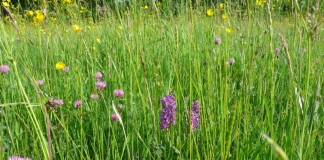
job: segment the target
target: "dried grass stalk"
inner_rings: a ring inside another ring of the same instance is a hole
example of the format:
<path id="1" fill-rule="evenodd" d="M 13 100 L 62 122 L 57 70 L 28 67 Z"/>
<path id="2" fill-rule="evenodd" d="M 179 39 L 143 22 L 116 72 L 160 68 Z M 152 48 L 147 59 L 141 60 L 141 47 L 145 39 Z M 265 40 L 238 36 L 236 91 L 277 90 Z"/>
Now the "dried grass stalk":
<path id="1" fill-rule="evenodd" d="M 284 48 L 285 53 L 288 60 L 289 70 L 290 68 L 291 74 L 292 72 L 291 60 L 290 56 L 288 46 L 286 41 L 282 34 L 279 34 L 279 35 L 281 38 L 281 42 Z"/>

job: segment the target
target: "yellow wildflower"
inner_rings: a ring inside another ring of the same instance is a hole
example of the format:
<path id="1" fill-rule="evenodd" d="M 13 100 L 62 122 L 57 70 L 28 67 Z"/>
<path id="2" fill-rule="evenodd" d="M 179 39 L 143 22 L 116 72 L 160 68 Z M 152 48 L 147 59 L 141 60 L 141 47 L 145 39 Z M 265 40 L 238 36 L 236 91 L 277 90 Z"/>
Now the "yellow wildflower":
<path id="1" fill-rule="evenodd" d="M 209 16 L 213 16 L 214 14 L 213 9 L 207 9 L 207 15 Z"/>
<path id="2" fill-rule="evenodd" d="M 256 0 L 256 4 L 260 7 L 263 7 L 266 2 L 266 0 Z"/>
<path id="3" fill-rule="evenodd" d="M 73 31 L 76 32 L 76 33 L 81 31 L 83 29 L 81 27 L 77 25 L 73 25 Z"/>
<path id="4" fill-rule="evenodd" d="M 6 7 L 9 7 L 10 6 L 8 2 L 2 2 L 2 5 Z"/>
<path id="5" fill-rule="evenodd" d="M 224 5 L 224 3 L 220 3 L 219 5 L 219 9 L 223 9 Z"/>
<path id="6" fill-rule="evenodd" d="M 148 9 L 149 8 L 146 4 L 144 7 L 144 9 Z"/>
<path id="7" fill-rule="evenodd" d="M 27 15 L 31 17 L 35 14 L 34 13 L 32 10 L 27 10 L 26 12 L 26 16 Z"/>
<path id="8" fill-rule="evenodd" d="M 57 62 L 55 66 L 56 70 L 63 70 L 66 65 L 62 62 Z"/>
<path id="9" fill-rule="evenodd" d="M 37 10 L 35 11 L 36 15 L 42 15 L 43 13 L 43 11 L 41 10 Z"/>
<path id="10" fill-rule="evenodd" d="M 51 21 L 53 21 L 53 22 L 57 21 L 57 18 L 55 17 L 50 17 Z"/>
<path id="11" fill-rule="evenodd" d="M 224 12 L 221 16 L 224 21 L 227 20 L 227 14 L 225 13 Z"/>
<path id="12" fill-rule="evenodd" d="M 120 24 L 118 27 L 119 30 L 123 30 L 123 28 Z"/>
<path id="13" fill-rule="evenodd" d="M 227 28 L 226 29 L 227 34 L 228 33 L 231 33 L 235 30 L 233 28 L 229 27 Z"/>
<path id="14" fill-rule="evenodd" d="M 96 42 L 99 43 L 101 43 L 101 39 L 100 38 L 96 38 Z"/>
<path id="15" fill-rule="evenodd" d="M 63 0 L 64 3 L 71 3 L 71 0 Z"/>
<path id="16" fill-rule="evenodd" d="M 35 17 L 33 19 L 35 23 L 40 23 L 44 22 L 45 18 L 45 16 L 41 10 L 38 10 L 34 13 L 36 13 Z"/>

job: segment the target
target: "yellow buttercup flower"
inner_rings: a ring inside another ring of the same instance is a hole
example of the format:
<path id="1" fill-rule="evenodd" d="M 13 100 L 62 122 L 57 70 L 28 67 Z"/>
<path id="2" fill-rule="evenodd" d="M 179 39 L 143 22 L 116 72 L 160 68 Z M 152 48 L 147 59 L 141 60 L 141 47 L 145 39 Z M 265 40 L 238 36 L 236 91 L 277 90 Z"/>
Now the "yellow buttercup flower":
<path id="1" fill-rule="evenodd" d="M 256 4 L 260 7 L 263 7 L 266 2 L 266 0 L 256 0 Z"/>
<path id="2" fill-rule="evenodd" d="M 83 29 L 81 27 L 77 25 L 73 25 L 73 31 L 76 32 L 76 33 L 81 31 Z"/>
<path id="3" fill-rule="evenodd" d="M 8 2 L 2 2 L 2 5 L 6 7 L 9 7 L 10 6 Z"/>
<path id="4" fill-rule="evenodd" d="M 209 16 L 213 16 L 214 14 L 213 9 L 207 9 L 207 15 Z"/>
<path id="5" fill-rule="evenodd" d="M 96 42 L 99 43 L 101 43 L 101 39 L 100 38 L 96 38 Z"/>
<path id="6" fill-rule="evenodd" d="M 144 7 L 144 9 L 148 9 L 149 8 L 146 4 Z"/>
<path id="7" fill-rule="evenodd" d="M 221 16 L 223 20 L 227 20 L 227 14 L 225 13 L 224 12 Z"/>
<path id="8" fill-rule="evenodd" d="M 219 8 L 219 9 L 223 9 L 224 5 L 224 3 L 220 3 Z"/>
<path id="9" fill-rule="evenodd" d="M 234 29 L 229 27 L 227 28 L 226 29 L 227 34 L 228 33 L 232 33 L 234 30 Z"/>
<path id="10" fill-rule="evenodd" d="M 66 65 L 62 62 L 57 62 L 55 66 L 56 70 L 63 70 Z"/>
<path id="11" fill-rule="evenodd" d="M 33 19 L 35 23 L 40 23 L 44 22 L 45 18 L 45 17 L 44 13 L 40 10 L 36 10 L 35 12 L 36 14 L 34 18 Z"/>
<path id="12" fill-rule="evenodd" d="M 34 18 L 34 22 L 36 23 L 40 23 L 44 22 L 45 18 L 45 16 L 43 15 L 36 15 Z"/>

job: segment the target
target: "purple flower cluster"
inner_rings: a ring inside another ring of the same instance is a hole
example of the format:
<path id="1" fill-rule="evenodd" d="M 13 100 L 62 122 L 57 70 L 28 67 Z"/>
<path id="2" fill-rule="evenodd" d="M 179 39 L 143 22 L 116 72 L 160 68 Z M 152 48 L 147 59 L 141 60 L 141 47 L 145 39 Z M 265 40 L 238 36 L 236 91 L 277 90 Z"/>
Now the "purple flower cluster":
<path id="1" fill-rule="evenodd" d="M 114 92 L 114 96 L 119 97 L 123 97 L 124 95 L 124 91 L 121 89 L 115 89 Z"/>
<path id="2" fill-rule="evenodd" d="M 230 65 L 234 65 L 235 64 L 235 60 L 232 58 L 231 57 L 228 61 L 229 66 Z"/>
<path id="3" fill-rule="evenodd" d="M 10 160 L 31 160 L 31 158 L 25 157 L 27 158 L 23 157 L 21 157 L 13 156 L 8 159 Z"/>
<path id="4" fill-rule="evenodd" d="M 103 76 L 101 72 L 96 72 L 95 76 L 97 80 L 100 80 L 102 77 Z"/>
<path id="5" fill-rule="evenodd" d="M 80 107 L 82 105 L 82 101 L 80 100 L 76 100 L 74 103 L 75 108 L 76 107 Z"/>
<path id="6" fill-rule="evenodd" d="M 63 100 L 59 99 L 54 99 L 52 102 L 53 106 L 56 107 L 62 106 L 64 104 Z"/>
<path id="7" fill-rule="evenodd" d="M 173 94 L 169 94 L 162 98 L 160 100 L 162 104 L 162 110 L 160 116 L 160 126 L 162 130 L 166 129 L 168 128 L 170 124 L 175 124 L 176 120 L 175 116 L 176 110 L 176 100 Z"/>
<path id="8" fill-rule="evenodd" d="M 90 98 L 94 100 L 98 100 L 99 99 L 99 95 L 94 93 L 93 92 L 90 96 Z"/>
<path id="9" fill-rule="evenodd" d="M 95 76 L 96 80 L 96 81 L 95 85 L 98 90 L 102 90 L 106 87 L 106 83 L 107 82 L 103 81 L 102 80 L 103 75 L 102 72 L 98 71 L 99 72 L 96 72 L 94 76 Z M 93 100 L 97 100 L 99 99 L 99 95 L 95 93 L 92 93 L 90 96 L 91 99 Z"/>
<path id="10" fill-rule="evenodd" d="M 65 66 L 63 69 L 64 72 L 69 72 L 70 69 L 69 66 Z"/>
<path id="11" fill-rule="evenodd" d="M 39 86 L 42 86 L 44 83 L 44 81 L 42 80 L 36 80 L 36 84 Z"/>
<path id="12" fill-rule="evenodd" d="M 0 71 L 3 75 L 4 74 L 9 72 L 9 66 L 5 65 L 0 65 Z"/>
<path id="13" fill-rule="evenodd" d="M 47 101 L 45 105 L 48 112 L 49 111 L 56 111 L 57 109 L 58 108 L 64 104 L 63 100 L 59 99 L 57 99 L 51 100 L 53 99 L 49 100 L 48 103 Z"/>
<path id="14" fill-rule="evenodd" d="M 104 89 L 106 87 L 106 83 L 102 81 L 97 81 L 96 83 L 96 87 L 100 90 Z"/>
<path id="15" fill-rule="evenodd" d="M 193 102 L 192 105 L 191 115 L 190 120 L 191 118 L 191 126 L 193 131 L 195 131 L 197 128 L 199 124 L 199 101 L 197 100 Z"/>
<path id="16" fill-rule="evenodd" d="M 280 48 L 276 48 L 275 51 L 276 54 L 280 53 Z"/>
<path id="17" fill-rule="evenodd" d="M 215 38 L 215 43 L 216 45 L 220 45 L 222 42 L 221 38 Z"/>
<path id="18" fill-rule="evenodd" d="M 106 86 L 106 82 L 105 82 L 101 80 L 102 76 L 103 76 L 101 72 L 96 72 L 95 75 L 97 81 L 96 84 L 96 88 L 100 90 L 103 90 Z"/>
<path id="19" fill-rule="evenodd" d="M 116 122 L 117 121 L 119 120 L 118 115 L 115 113 L 114 112 L 111 116 L 111 119 Z"/>

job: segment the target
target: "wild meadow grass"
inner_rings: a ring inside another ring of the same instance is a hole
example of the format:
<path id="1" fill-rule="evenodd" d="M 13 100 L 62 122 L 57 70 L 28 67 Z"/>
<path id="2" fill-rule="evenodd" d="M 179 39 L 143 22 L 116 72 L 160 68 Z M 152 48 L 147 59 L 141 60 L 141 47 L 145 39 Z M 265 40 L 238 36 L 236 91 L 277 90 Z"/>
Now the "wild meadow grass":
<path id="1" fill-rule="evenodd" d="M 79 17 L 71 20 L 63 20 L 64 14 L 54 22 L 50 21 L 39 24 L 32 24 L 20 19 L 17 24 L 19 35 L 10 21 L 3 19 L 0 23 L 0 65 L 9 67 L 9 71 L 0 73 L 0 159 L 7 159 L 12 156 L 29 157 L 33 159 L 215 159 L 324 159 L 324 107 L 323 103 L 324 69 L 323 25 L 319 25 L 317 31 L 312 30 L 310 18 L 297 12 L 290 15 L 284 15 L 271 10 L 269 5 L 259 10 L 252 10 L 253 14 L 244 15 L 233 10 L 228 3 L 225 19 L 214 7 L 212 16 L 205 15 L 208 7 L 198 8 L 183 7 L 177 15 L 162 15 L 150 6 L 139 8 L 131 8 L 124 14 L 105 17 L 100 22 L 90 22 Z M 164 99 L 167 105 L 176 106 L 173 122 L 164 129 L 161 128 L 160 118 Z M 198 113 L 191 113 L 195 101 L 199 104 Z M 175 102 L 167 100 L 162 97 L 171 94 L 175 97 Z M 193 125 L 192 115 L 197 116 L 198 124 Z"/>

